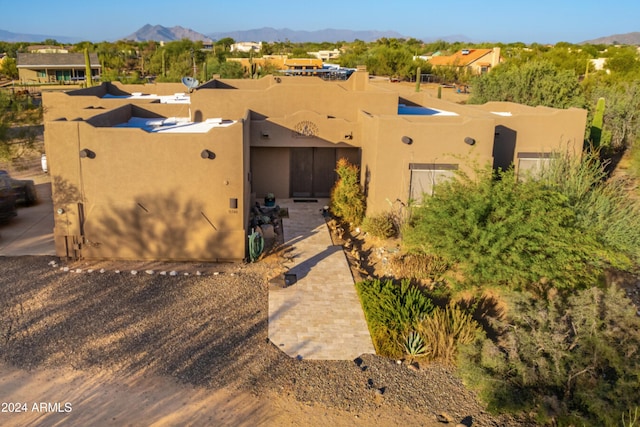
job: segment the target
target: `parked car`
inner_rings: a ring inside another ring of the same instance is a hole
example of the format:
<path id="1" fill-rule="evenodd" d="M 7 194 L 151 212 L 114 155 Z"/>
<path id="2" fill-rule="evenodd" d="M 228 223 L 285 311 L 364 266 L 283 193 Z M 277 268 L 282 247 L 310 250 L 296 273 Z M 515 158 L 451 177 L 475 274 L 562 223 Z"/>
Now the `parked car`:
<path id="1" fill-rule="evenodd" d="M 5 222 L 17 215 L 16 206 L 16 197 L 15 192 L 9 181 L 1 177 L 0 178 L 0 221 Z"/>
<path id="2" fill-rule="evenodd" d="M 15 179 L 10 176 L 6 170 L 0 170 L 0 179 L 6 181 L 13 190 L 15 194 L 15 203 L 24 205 L 25 206 L 29 206 L 35 204 L 38 199 L 35 184 L 33 180 L 25 180 Z"/>

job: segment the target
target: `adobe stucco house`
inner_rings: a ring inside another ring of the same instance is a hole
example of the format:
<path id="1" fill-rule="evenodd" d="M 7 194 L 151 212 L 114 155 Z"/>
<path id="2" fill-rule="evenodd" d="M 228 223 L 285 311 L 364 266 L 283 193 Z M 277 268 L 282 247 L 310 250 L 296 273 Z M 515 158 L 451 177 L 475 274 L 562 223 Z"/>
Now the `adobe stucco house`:
<path id="1" fill-rule="evenodd" d="M 106 83 L 96 87 L 66 92 L 44 92 L 45 144 L 52 181 L 55 221 L 54 234 L 57 254 L 62 257 L 85 258 L 233 261 L 245 259 L 251 207 L 269 192 L 279 198 L 327 198 L 335 179 L 335 162 L 343 156 L 360 166 L 367 199 L 367 213 L 389 210 L 389 202 L 398 199 L 405 202 L 431 192 L 433 183 L 459 169 L 470 171 L 472 163 L 505 167 L 512 163 L 527 167 L 557 150 L 581 151 L 587 111 L 527 107 L 509 103 L 492 103 L 479 106 L 465 106 L 436 99 L 423 92 L 401 92 L 371 83 L 367 71 L 359 70 L 346 81 L 327 81 L 314 77 L 269 76 L 258 80 L 211 80 L 187 95 L 182 84 L 124 85 Z"/>

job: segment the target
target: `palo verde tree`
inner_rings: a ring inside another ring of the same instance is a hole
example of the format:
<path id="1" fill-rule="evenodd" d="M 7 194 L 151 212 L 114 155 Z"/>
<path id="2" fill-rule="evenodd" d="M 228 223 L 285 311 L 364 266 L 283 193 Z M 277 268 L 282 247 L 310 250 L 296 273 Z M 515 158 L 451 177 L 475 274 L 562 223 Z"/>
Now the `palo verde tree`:
<path id="1" fill-rule="evenodd" d="M 561 155 L 536 177 L 517 179 L 512 169 L 501 173 L 496 178 L 490 168 L 478 170 L 474 179 L 462 174 L 455 179 L 441 184 L 432 197 L 426 197 L 421 207 L 415 209 L 409 225 L 402 235 L 409 250 L 421 253 L 438 255 L 455 268 L 460 287 L 495 285 L 518 290 L 524 289 L 544 295 L 550 287 L 560 290 L 573 290 L 597 284 L 606 268 L 630 270 L 640 262 L 640 211 L 636 202 L 627 197 L 623 185 L 617 181 L 605 181 L 606 173 L 596 154 L 577 158 Z"/>
<path id="2" fill-rule="evenodd" d="M 545 106 L 557 108 L 582 107 L 586 105 L 585 98 L 577 77 L 573 71 L 561 70 L 548 61 L 532 61 L 519 66 L 504 64 L 496 67 L 491 72 L 476 78 L 473 83 L 473 92 L 468 102 L 472 104 L 480 104 L 492 101 L 508 101 L 533 106 Z"/>

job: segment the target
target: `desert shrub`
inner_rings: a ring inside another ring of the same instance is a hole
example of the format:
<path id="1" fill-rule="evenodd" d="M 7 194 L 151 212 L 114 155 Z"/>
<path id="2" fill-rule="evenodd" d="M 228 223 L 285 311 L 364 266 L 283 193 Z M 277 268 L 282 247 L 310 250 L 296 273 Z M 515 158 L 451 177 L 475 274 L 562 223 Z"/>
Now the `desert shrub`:
<path id="1" fill-rule="evenodd" d="M 436 281 L 440 280 L 447 271 L 449 267 L 446 261 L 439 257 L 434 255 L 422 253 L 404 253 L 392 256 L 389 260 L 389 265 L 391 269 L 397 277 L 419 280 L 427 280 Z"/>
<path id="2" fill-rule="evenodd" d="M 423 291 L 404 279 L 399 285 L 390 280 L 381 281 L 376 279 L 357 283 L 356 286 L 365 314 L 374 345 L 378 354 L 391 357 L 399 357 L 404 353 L 403 344 L 405 336 L 416 328 L 419 322 L 433 310 L 433 305 L 430 299 Z"/>
<path id="3" fill-rule="evenodd" d="M 390 213 L 386 212 L 365 217 L 362 223 L 362 230 L 379 239 L 385 239 L 393 237 L 398 233 L 395 225 L 393 216 Z"/>
<path id="4" fill-rule="evenodd" d="M 424 354 L 427 359 L 444 363 L 453 364 L 455 361 L 458 345 L 470 344 L 480 336 L 482 330 L 478 323 L 472 318 L 471 314 L 467 313 L 460 308 L 454 305 L 449 305 L 444 308 L 436 307 L 429 316 L 425 317 L 417 326 L 416 330 L 424 340 L 425 344 Z"/>
<path id="5" fill-rule="evenodd" d="M 640 262 L 640 208 L 636 199 L 629 197 L 625 182 L 609 177 L 596 152 L 577 156 L 559 153 L 540 173 L 523 180 L 517 180 L 512 169 L 492 175 L 491 170 L 478 170 L 474 179 L 461 174 L 458 178 L 441 184 L 441 190 L 424 202 L 423 206 L 414 209 L 411 220 L 403 233 L 404 241 L 409 251 L 428 254 L 437 254 L 463 274 L 464 280 L 459 283 L 466 287 L 477 285 L 506 285 L 513 289 L 536 289 L 542 294 L 551 287 L 566 290 L 598 284 L 605 269 L 612 267 L 629 271 Z"/>
<path id="6" fill-rule="evenodd" d="M 612 286 L 606 289 L 592 288 L 579 291 L 564 299 L 559 296 L 546 300 L 521 294 L 512 304 L 508 317 L 502 324 L 502 336 L 495 342 L 487 339 L 462 347 L 460 354 L 459 371 L 466 383 L 476 389 L 492 411 L 534 411 L 540 423 L 555 423 L 559 425 L 618 425 L 624 412 L 640 405 L 640 396 L 637 392 L 640 375 L 640 321 L 633 306 L 620 290 Z"/>
<path id="7" fill-rule="evenodd" d="M 629 196 L 626 182 L 620 179 L 609 179 L 605 165 L 600 160 L 599 152 L 585 153 L 582 158 L 574 157 L 564 154 L 558 155 L 548 168 L 544 169 L 539 179 L 541 184 L 561 193 L 567 198 L 568 205 L 576 214 L 579 228 L 593 235 L 604 252 L 601 257 L 616 268 L 628 269 L 640 263 L 640 209 L 635 199 Z"/>
<path id="8" fill-rule="evenodd" d="M 332 213 L 346 222 L 356 226 L 360 225 L 365 215 L 365 198 L 359 180 L 359 167 L 349 163 L 346 159 L 342 158 L 337 162 L 336 171 L 339 177 L 331 191 L 330 208 Z"/>
<path id="9" fill-rule="evenodd" d="M 403 235 L 408 250 L 416 253 L 437 254 L 463 274 L 464 281 L 459 283 L 465 287 L 480 285 L 502 285 L 517 289 L 548 286 L 550 282 L 561 288 L 570 288 L 583 284 L 595 283 L 603 269 L 600 248 L 592 234 L 580 228 L 576 212 L 572 210 L 565 195 L 536 180 L 517 181 L 512 170 L 501 173 L 498 179 L 494 179 L 490 170 L 480 170 L 475 180 L 463 175 L 457 179 L 442 183 L 440 190 L 413 211 L 411 220 Z"/>

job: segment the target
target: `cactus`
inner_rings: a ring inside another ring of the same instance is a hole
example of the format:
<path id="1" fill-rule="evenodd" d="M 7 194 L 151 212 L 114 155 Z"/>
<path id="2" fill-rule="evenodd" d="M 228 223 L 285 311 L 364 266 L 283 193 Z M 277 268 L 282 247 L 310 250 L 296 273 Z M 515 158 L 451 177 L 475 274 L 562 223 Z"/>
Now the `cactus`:
<path id="1" fill-rule="evenodd" d="M 202 71 L 202 81 L 205 82 L 207 81 L 207 61 L 203 62 Z"/>
<path id="2" fill-rule="evenodd" d="M 259 257 L 261 255 L 264 248 L 264 239 L 262 235 L 257 231 L 253 231 L 251 235 L 249 235 L 249 253 L 251 262 L 255 262 Z"/>
<path id="3" fill-rule="evenodd" d="M 85 76 L 86 86 L 89 87 L 93 86 L 92 75 L 90 59 L 89 53 L 87 48 L 84 48 L 85 70 Z"/>
<path id="4" fill-rule="evenodd" d="M 166 52 L 163 48 L 161 56 L 162 62 L 162 76 L 165 77 L 166 77 L 166 69 L 165 52 Z"/>
<path id="5" fill-rule="evenodd" d="M 437 93 L 437 98 L 440 99 L 441 99 L 442 95 L 442 87 L 440 86 L 438 86 Z"/>
<path id="6" fill-rule="evenodd" d="M 602 131 L 604 118 L 605 102 L 605 98 L 600 97 L 597 102 L 595 111 L 590 130 L 590 140 L 594 147 L 599 147 L 601 143 L 602 135 Z"/>
<path id="7" fill-rule="evenodd" d="M 418 67 L 416 71 L 416 92 L 420 92 L 421 78 L 421 67 Z"/>

